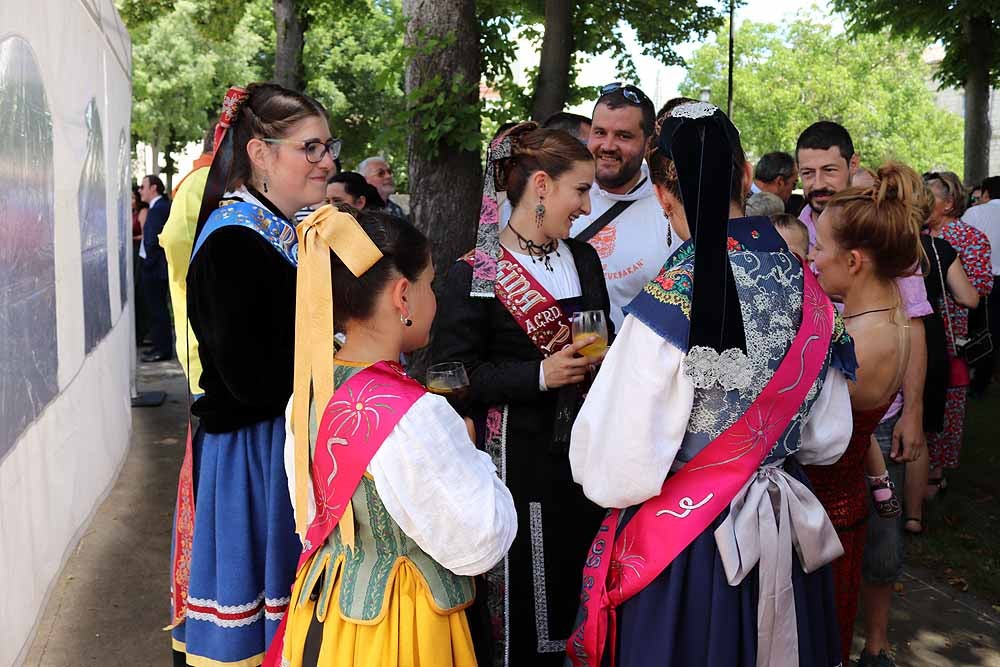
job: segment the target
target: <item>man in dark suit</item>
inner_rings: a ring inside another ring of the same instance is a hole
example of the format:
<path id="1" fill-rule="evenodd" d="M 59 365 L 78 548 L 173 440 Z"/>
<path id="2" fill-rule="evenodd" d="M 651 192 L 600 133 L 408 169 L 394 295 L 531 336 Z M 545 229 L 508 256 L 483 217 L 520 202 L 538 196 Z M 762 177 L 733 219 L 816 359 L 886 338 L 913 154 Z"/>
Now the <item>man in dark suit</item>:
<path id="1" fill-rule="evenodd" d="M 142 262 L 143 281 L 149 314 L 152 349 L 141 356 L 143 362 L 156 362 L 171 359 L 173 344 L 168 306 L 168 275 L 166 258 L 158 238 L 169 216 L 171 202 L 164 194 L 165 188 L 161 179 L 154 175 L 148 175 L 143 178 L 139 188 L 140 198 L 149 205 L 149 210 L 143 230 L 140 251 Z"/>

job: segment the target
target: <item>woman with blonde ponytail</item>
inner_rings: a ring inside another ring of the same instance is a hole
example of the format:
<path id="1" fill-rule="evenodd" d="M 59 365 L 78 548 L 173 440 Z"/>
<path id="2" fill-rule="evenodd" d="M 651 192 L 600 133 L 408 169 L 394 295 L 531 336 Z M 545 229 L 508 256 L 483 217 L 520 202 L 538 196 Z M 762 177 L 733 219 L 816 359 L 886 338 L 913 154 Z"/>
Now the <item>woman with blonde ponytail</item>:
<path id="1" fill-rule="evenodd" d="M 869 507 L 864 480 L 865 457 L 872 444 L 873 433 L 898 392 L 909 357 L 908 321 L 894 280 L 910 273 L 923 258 L 920 236 L 922 218 L 917 194 L 921 185 L 918 174 L 902 164 L 889 163 L 879 168 L 872 185 L 845 189 L 832 197 L 816 224 L 818 237 L 812 255 L 821 285 L 834 300 L 843 303 L 843 317 L 849 334 L 853 337 L 859 366 L 856 380 L 850 387 L 854 431 L 846 452 L 833 466 L 806 466 L 815 491 L 836 528 L 845 552 L 833 565 L 842 655 L 846 661 L 850 651 L 857 605 Z"/>

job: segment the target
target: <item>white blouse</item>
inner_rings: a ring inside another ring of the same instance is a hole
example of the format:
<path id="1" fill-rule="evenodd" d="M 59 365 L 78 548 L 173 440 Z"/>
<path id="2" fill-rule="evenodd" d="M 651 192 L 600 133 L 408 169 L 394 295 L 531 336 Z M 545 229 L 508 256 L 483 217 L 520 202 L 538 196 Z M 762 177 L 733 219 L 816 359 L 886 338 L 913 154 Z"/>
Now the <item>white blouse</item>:
<path id="1" fill-rule="evenodd" d="M 516 534 L 517 518 L 511 494 L 499 477 L 490 456 L 476 448 L 470 439 L 465 423 L 443 397 L 427 393 L 414 403 L 380 447 L 368 466 L 380 498 L 389 514 L 405 534 L 412 538 L 421 549 L 442 566 L 458 575 L 470 576 L 486 572 L 506 554 Z M 295 485 L 294 440 L 291 431 L 291 399 L 286 412 L 285 464 L 293 506 Z M 310 491 L 309 521 L 315 516 L 314 502 Z"/>
<path id="2" fill-rule="evenodd" d="M 682 443 L 693 405 L 694 387 L 683 371 L 684 354 L 630 314 L 625 318 L 622 329 L 608 353 L 574 424 L 569 455 L 574 478 L 582 486 L 586 496 L 601 507 L 622 508 L 638 504 L 658 495 Z M 837 461 L 846 449 L 852 433 L 851 407 L 846 378 L 840 371 L 830 367 L 821 392 L 804 421 L 801 434 L 801 448 L 795 455 L 801 463 L 826 465 Z"/>

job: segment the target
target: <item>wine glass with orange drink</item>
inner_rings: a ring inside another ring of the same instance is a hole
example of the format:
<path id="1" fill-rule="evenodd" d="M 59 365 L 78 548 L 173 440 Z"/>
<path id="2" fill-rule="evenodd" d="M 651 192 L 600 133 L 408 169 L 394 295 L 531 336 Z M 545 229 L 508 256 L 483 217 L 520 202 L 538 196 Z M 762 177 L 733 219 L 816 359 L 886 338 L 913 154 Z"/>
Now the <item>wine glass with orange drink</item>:
<path id="1" fill-rule="evenodd" d="M 590 310 L 574 313 L 571 318 L 572 334 L 574 344 L 592 336 L 598 336 L 596 340 L 579 350 L 580 354 L 587 357 L 599 358 L 606 352 L 608 345 L 608 335 L 606 319 L 603 310 Z"/>

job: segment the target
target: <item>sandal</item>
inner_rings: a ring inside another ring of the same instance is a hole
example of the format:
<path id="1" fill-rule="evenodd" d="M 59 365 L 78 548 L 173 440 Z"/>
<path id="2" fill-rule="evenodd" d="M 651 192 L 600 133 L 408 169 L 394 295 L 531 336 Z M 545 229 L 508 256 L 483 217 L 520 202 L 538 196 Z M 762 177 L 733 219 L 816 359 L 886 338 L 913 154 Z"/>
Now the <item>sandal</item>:
<path id="1" fill-rule="evenodd" d="M 900 500 L 895 490 L 895 486 L 889 478 L 887 474 L 877 477 L 868 477 L 870 491 L 874 508 L 879 517 L 884 518 L 893 518 L 898 516 L 902 513 L 902 508 Z"/>
<path id="2" fill-rule="evenodd" d="M 925 491 L 925 500 L 933 500 L 938 498 L 943 499 L 945 496 L 949 487 L 947 479 L 943 476 L 939 476 L 941 477 L 929 478 L 927 482 L 927 488 L 929 489 L 933 487 L 935 489 L 929 496 Z"/>
<path id="3" fill-rule="evenodd" d="M 906 517 L 904 523 L 904 531 L 909 534 L 914 536 L 918 536 L 923 534 L 925 530 L 923 519 L 915 517 Z M 912 522 L 918 524 L 918 529 L 915 530 L 910 528 L 909 525 Z"/>

